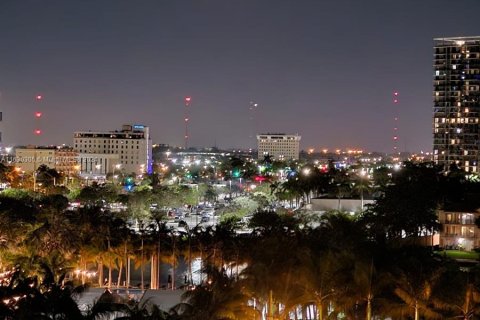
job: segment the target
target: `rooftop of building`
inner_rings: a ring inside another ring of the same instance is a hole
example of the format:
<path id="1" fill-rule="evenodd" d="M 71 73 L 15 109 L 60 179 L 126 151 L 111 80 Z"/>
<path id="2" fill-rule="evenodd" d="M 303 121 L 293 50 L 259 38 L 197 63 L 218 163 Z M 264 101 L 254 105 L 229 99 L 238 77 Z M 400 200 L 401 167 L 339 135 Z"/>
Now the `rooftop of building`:
<path id="1" fill-rule="evenodd" d="M 126 133 L 144 133 L 146 128 L 148 130 L 148 126 L 137 124 L 125 124 L 127 125 L 123 125 L 121 130 L 115 130 L 111 131 L 105 130 L 106 131 L 94 130 L 95 131 L 89 130 L 77 131 L 73 132 L 76 134 L 78 133 L 85 134 L 105 134 Z"/>
<path id="2" fill-rule="evenodd" d="M 257 135 L 267 135 L 282 136 L 298 136 L 298 134 L 294 134 L 280 133 L 272 133 L 269 132 L 265 133 L 261 133 Z"/>
<path id="3" fill-rule="evenodd" d="M 463 37 L 452 37 L 434 38 L 434 42 L 437 44 L 443 44 L 448 43 L 448 45 L 462 45 L 466 43 L 480 43 L 480 36 L 467 36 Z"/>
<path id="4" fill-rule="evenodd" d="M 42 150 L 58 150 L 65 151 L 72 150 L 74 149 L 70 146 L 63 145 L 61 146 L 52 146 L 54 145 L 48 146 L 41 146 L 31 145 L 28 145 L 24 146 L 15 146 L 14 148 L 15 150 L 22 149 L 22 150 L 26 149 L 31 150 L 29 149 Z"/>

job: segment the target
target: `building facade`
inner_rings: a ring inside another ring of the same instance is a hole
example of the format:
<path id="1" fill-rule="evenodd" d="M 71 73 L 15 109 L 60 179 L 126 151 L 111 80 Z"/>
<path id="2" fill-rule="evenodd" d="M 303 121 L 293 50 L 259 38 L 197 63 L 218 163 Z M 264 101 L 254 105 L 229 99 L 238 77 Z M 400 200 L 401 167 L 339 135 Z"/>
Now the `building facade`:
<path id="1" fill-rule="evenodd" d="M 480 248 L 480 229 L 476 226 L 475 221 L 480 215 L 478 210 L 473 210 L 469 211 L 465 210 L 440 210 L 438 213 L 439 221 L 442 226 L 440 233 L 440 247 L 448 249 L 458 249 L 470 251 L 476 248 Z"/>
<path id="2" fill-rule="evenodd" d="M 257 135 L 258 159 L 263 159 L 266 155 L 270 156 L 273 160 L 290 160 L 299 159 L 299 153 L 300 149 L 299 147 L 301 136 L 297 135 L 288 135 L 283 133 L 279 134 L 272 134 L 269 133 Z"/>
<path id="3" fill-rule="evenodd" d="M 480 116 L 480 37 L 457 37 L 453 38 L 442 38 L 434 39 L 434 83 L 433 134 L 433 158 L 435 163 L 443 166 L 445 170 L 449 169 L 450 165 L 455 164 L 467 172 L 479 172 L 480 142 L 479 120 Z"/>
<path id="4" fill-rule="evenodd" d="M 102 174 L 113 173 L 117 170 L 121 170 L 127 174 L 135 174 L 150 173 L 152 168 L 152 145 L 148 127 L 143 125 L 123 125 L 121 130 L 115 131 L 80 131 L 74 133 L 74 148 L 81 154 L 80 161 L 82 168 L 82 174 Z"/>
<path id="5" fill-rule="evenodd" d="M 39 166 L 44 165 L 62 174 L 68 174 L 77 171 L 78 157 L 78 153 L 71 148 L 65 147 L 19 147 L 15 149 L 14 165 L 22 172 L 30 173 L 35 171 Z"/>

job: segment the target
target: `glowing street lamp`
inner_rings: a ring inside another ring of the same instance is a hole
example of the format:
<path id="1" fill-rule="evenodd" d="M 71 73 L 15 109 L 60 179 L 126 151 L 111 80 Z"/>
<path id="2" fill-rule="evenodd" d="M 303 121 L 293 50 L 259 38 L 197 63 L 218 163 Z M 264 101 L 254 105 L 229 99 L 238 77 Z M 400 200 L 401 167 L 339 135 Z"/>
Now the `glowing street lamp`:
<path id="1" fill-rule="evenodd" d="M 311 169 L 309 168 L 303 168 L 302 172 L 305 176 L 309 176 L 311 172 Z"/>

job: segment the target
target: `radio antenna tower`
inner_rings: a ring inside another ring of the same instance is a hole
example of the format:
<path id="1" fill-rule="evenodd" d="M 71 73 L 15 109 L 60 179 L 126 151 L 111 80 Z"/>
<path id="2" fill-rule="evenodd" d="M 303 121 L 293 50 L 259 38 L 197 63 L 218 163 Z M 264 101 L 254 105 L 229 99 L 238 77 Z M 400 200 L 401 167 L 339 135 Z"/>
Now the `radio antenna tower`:
<path id="1" fill-rule="evenodd" d="M 43 96 L 41 94 L 37 94 L 35 98 L 35 105 L 37 109 L 34 113 L 35 120 L 35 124 L 34 135 L 39 136 L 42 134 L 42 130 L 40 126 L 40 120 L 43 115 L 42 111 L 40 109 L 41 104 L 43 100 Z"/>
<path id="2" fill-rule="evenodd" d="M 399 118 L 398 114 L 399 94 L 396 90 L 395 92 L 393 92 L 394 115 L 393 138 L 393 149 L 394 157 L 398 156 L 400 153 L 398 149 L 398 139 L 399 141 L 398 134 L 398 122 Z"/>
<path id="3" fill-rule="evenodd" d="M 188 128 L 189 118 L 189 109 L 191 101 L 191 97 L 190 96 L 186 96 L 184 100 L 185 107 L 184 120 L 185 126 L 184 145 L 186 151 L 188 147 L 189 132 Z"/>

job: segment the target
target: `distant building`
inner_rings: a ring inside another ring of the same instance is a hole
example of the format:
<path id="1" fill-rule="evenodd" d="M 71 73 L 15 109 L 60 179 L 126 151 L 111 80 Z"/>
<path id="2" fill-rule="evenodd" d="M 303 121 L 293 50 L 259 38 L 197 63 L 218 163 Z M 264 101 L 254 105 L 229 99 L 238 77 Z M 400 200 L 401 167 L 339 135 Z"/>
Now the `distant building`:
<path id="1" fill-rule="evenodd" d="M 15 150 L 15 155 L 13 164 L 21 171 L 29 173 L 35 171 L 39 166 L 44 165 L 59 172 L 68 174 L 72 173 L 77 169 L 78 153 L 71 148 L 65 147 L 17 147 Z"/>
<path id="2" fill-rule="evenodd" d="M 119 174 L 122 169 L 120 162 L 120 156 L 117 154 L 93 153 L 79 153 L 78 156 L 79 171 L 80 175 L 84 178 L 98 180 L 98 179 L 103 180 L 107 178 L 107 174 Z"/>
<path id="3" fill-rule="evenodd" d="M 434 82 L 433 135 L 433 159 L 435 163 L 441 165 L 447 171 L 451 164 L 456 164 L 467 172 L 479 172 L 480 140 L 479 122 L 480 114 L 480 37 L 456 37 L 452 38 L 442 38 L 434 39 Z"/>
<path id="4" fill-rule="evenodd" d="M 128 174 L 132 173 L 139 174 L 152 171 L 152 145 L 148 127 L 143 125 L 123 125 L 121 131 L 79 131 L 74 133 L 74 147 L 80 154 L 80 163 L 82 170 L 82 174 L 103 174 L 112 173 L 116 170 L 121 170 Z"/>
<path id="5" fill-rule="evenodd" d="M 286 160 L 299 159 L 299 144 L 302 136 L 296 135 L 288 135 L 283 133 L 277 134 L 272 134 L 269 133 L 257 135 L 258 159 L 263 159 L 266 155 L 270 156 L 273 160 Z"/>
<path id="6" fill-rule="evenodd" d="M 366 205 L 370 205 L 376 202 L 372 199 L 364 199 L 363 204 L 364 208 L 362 209 L 362 199 L 339 198 L 312 198 L 310 204 L 306 207 L 310 210 L 318 212 L 322 212 L 335 211 L 335 210 L 347 212 L 352 214 L 360 211 L 364 209 Z"/>

